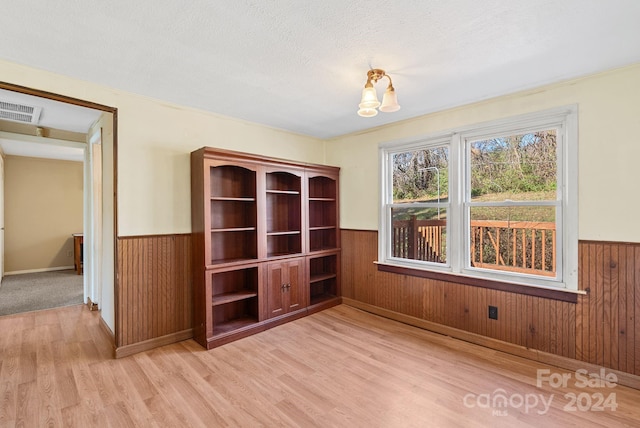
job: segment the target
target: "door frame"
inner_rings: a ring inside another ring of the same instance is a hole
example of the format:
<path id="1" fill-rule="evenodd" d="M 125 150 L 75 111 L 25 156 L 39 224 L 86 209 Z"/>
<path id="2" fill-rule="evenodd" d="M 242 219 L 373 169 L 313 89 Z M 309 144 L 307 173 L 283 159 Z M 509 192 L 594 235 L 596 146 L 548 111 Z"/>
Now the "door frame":
<path id="1" fill-rule="evenodd" d="M 118 330 L 117 325 L 119 317 L 117 280 L 118 276 L 117 267 L 117 245 L 118 227 L 117 220 L 118 216 L 117 195 L 117 139 L 118 113 L 117 108 L 50 92 L 14 84 L 8 82 L 0 81 L 0 89 L 6 90 L 65 103 L 101 111 L 112 115 L 113 148 L 111 155 L 113 162 L 113 168 L 111 172 L 103 169 L 102 174 L 104 183 L 105 174 L 111 173 L 113 178 L 113 236 L 103 236 L 103 242 L 111 238 L 113 251 L 112 257 L 113 263 L 113 301 L 114 331 L 110 332 L 115 344 L 117 341 L 117 334 Z M 86 146 L 91 143 L 88 140 L 85 146 L 85 172 L 88 167 L 90 152 Z M 85 197 L 87 196 L 86 187 L 92 184 L 92 179 L 85 187 Z M 85 292 L 87 285 L 87 279 L 85 276 Z M 103 325 L 108 328 L 108 324 L 105 324 L 103 319 Z"/>

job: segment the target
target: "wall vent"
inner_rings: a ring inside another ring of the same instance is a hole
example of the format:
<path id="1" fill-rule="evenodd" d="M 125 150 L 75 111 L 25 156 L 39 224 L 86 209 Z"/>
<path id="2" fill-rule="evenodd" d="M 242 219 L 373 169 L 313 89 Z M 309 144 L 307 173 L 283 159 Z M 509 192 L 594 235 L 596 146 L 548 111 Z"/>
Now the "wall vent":
<path id="1" fill-rule="evenodd" d="M 42 108 L 9 102 L 0 100 L 0 119 L 36 125 L 38 124 Z"/>

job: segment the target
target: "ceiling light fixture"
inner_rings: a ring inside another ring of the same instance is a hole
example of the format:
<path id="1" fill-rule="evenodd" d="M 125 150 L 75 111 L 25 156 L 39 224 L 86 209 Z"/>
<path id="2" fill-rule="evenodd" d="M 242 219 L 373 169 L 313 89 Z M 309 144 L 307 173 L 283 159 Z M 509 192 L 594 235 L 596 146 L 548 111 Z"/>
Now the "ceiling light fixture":
<path id="1" fill-rule="evenodd" d="M 363 90 L 361 100 L 359 105 L 358 115 L 365 117 L 372 117 L 378 114 L 378 106 L 380 111 L 387 112 L 394 112 L 399 110 L 400 106 L 397 101 L 397 96 L 390 77 L 384 70 L 378 69 L 372 69 L 367 72 L 367 81 Z M 383 77 L 387 77 L 389 80 L 389 84 L 383 96 L 382 104 L 378 101 L 377 94 L 373 85 L 375 83 Z"/>

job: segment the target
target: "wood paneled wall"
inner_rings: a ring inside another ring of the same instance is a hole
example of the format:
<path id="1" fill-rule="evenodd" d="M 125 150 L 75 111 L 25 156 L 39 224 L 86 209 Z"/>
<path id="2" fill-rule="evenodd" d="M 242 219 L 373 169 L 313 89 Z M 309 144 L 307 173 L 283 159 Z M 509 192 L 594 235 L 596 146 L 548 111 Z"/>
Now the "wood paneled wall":
<path id="1" fill-rule="evenodd" d="M 377 231 L 342 230 L 342 295 L 347 298 L 388 310 L 506 342 L 634 374 L 640 376 L 640 332 L 636 341 L 635 331 L 640 328 L 640 244 L 600 242 L 580 242 L 579 287 L 589 293 L 578 297 L 578 304 L 459 284 L 378 271 L 374 262 L 377 258 Z M 498 306 L 498 320 L 488 319 L 488 305 Z"/>
<path id="2" fill-rule="evenodd" d="M 116 287 L 116 355 L 119 356 L 118 349 L 126 348 L 139 343 L 148 343 L 147 348 L 191 337 L 193 320 L 192 271 L 191 234 L 175 235 L 120 237 L 117 243 L 117 255 L 118 277 Z M 138 352 L 139 347 L 127 353 Z"/>
<path id="3" fill-rule="evenodd" d="M 589 292 L 579 300 L 576 309 L 576 359 L 634 374 L 640 375 L 640 244 L 597 242 L 584 241 L 580 243 L 579 249 L 580 263 L 580 288 Z"/>
<path id="4" fill-rule="evenodd" d="M 581 241 L 579 245 L 579 288 L 588 292 L 578 297 L 577 304 L 437 280 L 421 278 L 378 271 L 374 262 L 377 258 L 377 231 L 342 230 L 342 295 L 359 302 L 483 336 L 640 376 L 640 244 Z M 118 261 L 116 348 L 126 350 L 121 355 L 192 337 L 192 274 L 191 235 L 178 235 L 123 237 L 118 239 Z M 498 306 L 498 320 L 488 320 L 488 305 Z"/>

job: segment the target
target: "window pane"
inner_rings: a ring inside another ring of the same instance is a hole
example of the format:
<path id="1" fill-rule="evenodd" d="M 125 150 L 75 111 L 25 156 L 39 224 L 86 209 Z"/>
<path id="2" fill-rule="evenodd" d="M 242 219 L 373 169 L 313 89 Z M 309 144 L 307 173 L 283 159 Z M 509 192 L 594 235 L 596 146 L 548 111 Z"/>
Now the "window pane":
<path id="1" fill-rule="evenodd" d="M 511 206 L 509 207 L 471 207 L 470 226 L 470 263 L 472 267 L 555 277 L 556 273 L 556 208 L 547 206 Z"/>
<path id="2" fill-rule="evenodd" d="M 470 190 L 471 200 L 477 201 L 532 200 L 556 200 L 557 172 L 556 129 L 501 137 L 472 142 L 470 146 Z"/>
<path id="3" fill-rule="evenodd" d="M 392 253 L 393 257 L 441 263 L 446 263 L 446 208 L 430 208 L 404 207 L 402 208 L 392 208 Z"/>
<path id="4" fill-rule="evenodd" d="M 448 196 L 449 152 L 447 147 L 437 147 L 401 153 L 397 153 L 392 155 L 393 169 L 393 203 L 412 202 L 443 202 L 447 200 Z"/>

